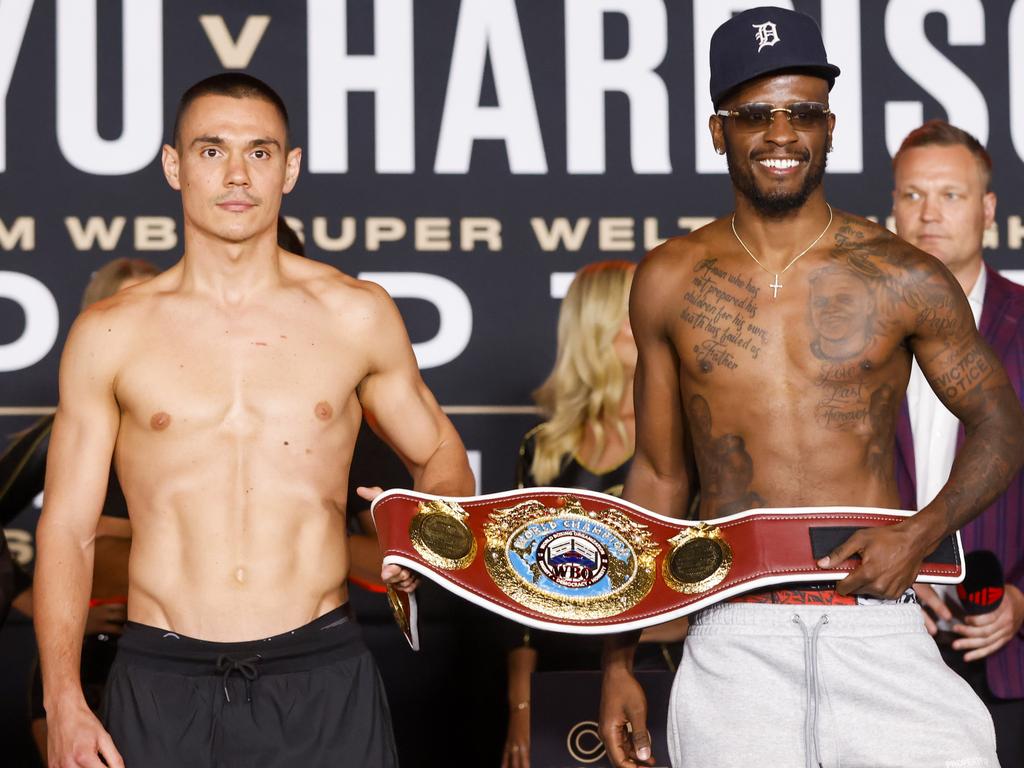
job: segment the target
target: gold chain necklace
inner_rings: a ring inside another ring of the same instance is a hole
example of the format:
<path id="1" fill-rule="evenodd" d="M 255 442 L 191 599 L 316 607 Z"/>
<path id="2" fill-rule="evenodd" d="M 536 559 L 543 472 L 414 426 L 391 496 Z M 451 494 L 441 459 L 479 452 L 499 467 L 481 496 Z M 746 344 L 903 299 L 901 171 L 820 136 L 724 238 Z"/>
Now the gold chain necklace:
<path id="1" fill-rule="evenodd" d="M 769 274 L 774 274 L 774 282 L 768 286 L 773 289 L 773 299 L 777 298 L 778 291 L 784 286 L 779 281 L 779 276 L 784 273 L 804 255 L 808 252 L 819 242 L 829 229 L 833 221 L 833 211 L 830 205 L 826 202 L 829 212 L 829 218 L 825 228 L 822 231 L 809 245 L 789 262 L 781 271 L 777 272 L 767 269 L 747 246 L 739 235 L 735 225 L 735 211 L 732 217 L 731 222 L 732 231 L 736 239 L 749 256 L 754 260 L 756 264 Z"/>

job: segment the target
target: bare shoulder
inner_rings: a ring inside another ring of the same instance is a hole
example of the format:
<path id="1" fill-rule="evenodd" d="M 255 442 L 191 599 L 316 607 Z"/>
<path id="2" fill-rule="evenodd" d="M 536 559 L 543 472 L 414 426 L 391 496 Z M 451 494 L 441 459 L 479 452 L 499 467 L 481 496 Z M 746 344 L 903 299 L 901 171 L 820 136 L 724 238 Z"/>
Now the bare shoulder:
<path id="1" fill-rule="evenodd" d="M 915 247 L 880 225 L 867 219 L 837 209 L 835 216 L 836 222 L 832 256 L 870 277 L 886 277 L 900 279 L 918 280 L 936 273 L 947 272 L 939 260 Z"/>
<path id="2" fill-rule="evenodd" d="M 688 289 L 694 271 L 701 262 L 711 258 L 722 249 L 722 244 L 729 231 L 729 218 L 720 219 L 678 238 L 672 238 L 648 252 L 639 263 L 630 294 L 630 319 L 635 331 L 642 333 L 668 333 L 676 316 L 680 299 Z"/>
<path id="3" fill-rule="evenodd" d="M 176 286 L 176 280 L 171 273 L 173 269 L 160 274 L 145 282 L 120 291 L 83 309 L 72 325 L 65 348 L 75 350 L 83 347 L 98 364 L 104 361 L 115 362 L 120 355 L 128 354 L 134 340 L 143 332 L 154 309 Z"/>
<path id="4" fill-rule="evenodd" d="M 353 277 L 328 264 L 290 254 L 283 261 L 284 271 L 289 280 L 320 303 L 348 332 L 363 331 L 393 324 L 400 317 L 391 298 L 379 284 Z"/>
<path id="5" fill-rule="evenodd" d="M 830 256 L 837 265 L 851 269 L 872 284 L 894 310 L 901 310 L 916 316 L 923 312 L 930 314 L 939 306 L 949 308 L 966 302 L 958 282 L 941 261 L 911 245 L 883 227 L 869 220 L 841 211 L 836 211 L 836 228 Z"/>
<path id="6" fill-rule="evenodd" d="M 642 290 L 660 292 L 672 290 L 682 284 L 700 261 L 714 254 L 718 249 L 718 245 L 728 232 L 728 218 L 717 220 L 687 235 L 670 238 L 646 254 L 639 265 L 633 290 L 636 291 L 638 287 Z"/>

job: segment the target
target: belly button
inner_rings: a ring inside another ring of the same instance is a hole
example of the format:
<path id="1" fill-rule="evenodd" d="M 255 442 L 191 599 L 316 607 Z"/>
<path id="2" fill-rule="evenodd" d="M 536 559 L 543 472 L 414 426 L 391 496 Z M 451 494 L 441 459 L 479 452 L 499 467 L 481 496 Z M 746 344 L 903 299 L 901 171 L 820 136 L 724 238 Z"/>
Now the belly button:
<path id="1" fill-rule="evenodd" d="M 244 583 L 246 576 L 245 570 L 242 568 L 238 568 L 235 573 L 235 578 L 238 583 Z"/>

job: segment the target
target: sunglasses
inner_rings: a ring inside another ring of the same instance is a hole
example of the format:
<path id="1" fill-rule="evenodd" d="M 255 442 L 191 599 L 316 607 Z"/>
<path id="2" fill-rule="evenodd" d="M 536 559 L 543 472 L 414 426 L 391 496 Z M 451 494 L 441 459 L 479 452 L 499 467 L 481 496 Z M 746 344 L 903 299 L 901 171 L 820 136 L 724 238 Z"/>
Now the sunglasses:
<path id="1" fill-rule="evenodd" d="M 775 112 L 785 112 L 793 129 L 804 131 L 814 130 L 823 126 L 830 111 L 824 104 L 817 102 L 796 102 L 787 107 L 779 107 L 766 103 L 752 103 L 740 105 L 734 110 L 717 110 L 716 116 L 733 119 L 736 130 L 752 132 L 765 130 L 773 123 Z"/>

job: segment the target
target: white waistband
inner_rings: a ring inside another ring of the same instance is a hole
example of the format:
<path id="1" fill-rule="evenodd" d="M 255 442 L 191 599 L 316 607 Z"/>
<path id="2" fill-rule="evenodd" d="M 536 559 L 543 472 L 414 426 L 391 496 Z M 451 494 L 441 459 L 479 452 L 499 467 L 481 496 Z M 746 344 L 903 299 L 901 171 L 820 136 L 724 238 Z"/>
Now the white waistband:
<path id="1" fill-rule="evenodd" d="M 915 604 L 855 605 L 809 605 L 721 603 L 700 611 L 692 616 L 688 636 L 715 634 L 762 634 L 802 636 L 801 630 L 794 620 L 798 615 L 806 625 L 814 625 L 823 614 L 829 616 L 827 636 L 866 636 L 899 633 L 919 633 L 925 631 L 921 607 Z"/>

